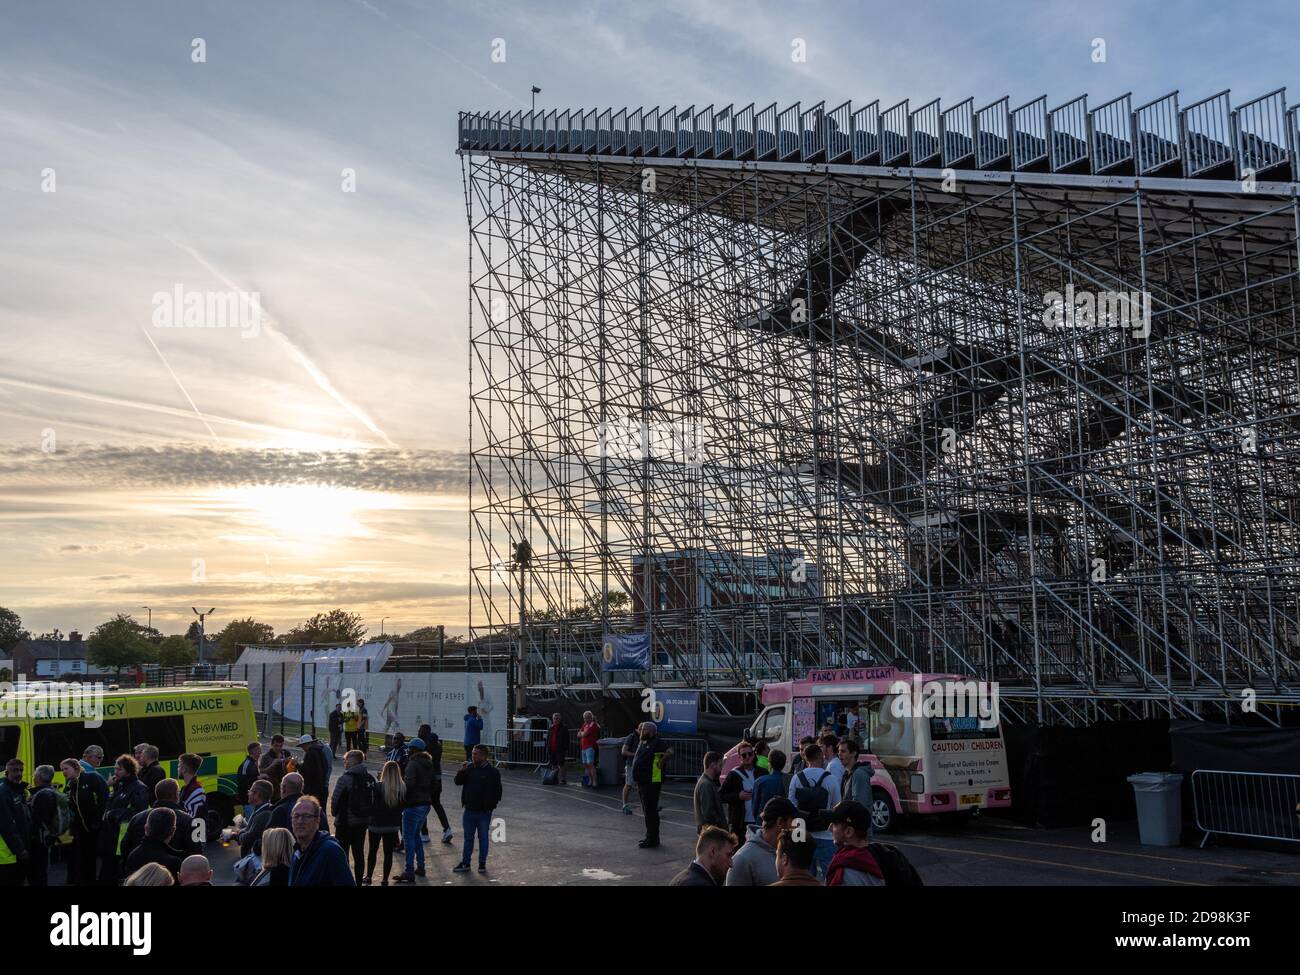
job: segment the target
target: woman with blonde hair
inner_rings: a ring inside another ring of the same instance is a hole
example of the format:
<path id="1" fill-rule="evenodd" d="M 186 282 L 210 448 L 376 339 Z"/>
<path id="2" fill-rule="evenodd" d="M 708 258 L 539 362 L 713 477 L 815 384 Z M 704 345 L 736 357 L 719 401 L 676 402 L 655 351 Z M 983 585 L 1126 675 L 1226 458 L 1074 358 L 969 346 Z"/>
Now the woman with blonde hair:
<path id="1" fill-rule="evenodd" d="M 131 874 L 124 882 L 124 886 L 159 887 L 173 886 L 176 882 L 170 872 L 159 863 L 152 862 L 144 865 Z"/>
<path id="2" fill-rule="evenodd" d="M 383 849 L 384 861 L 381 885 L 388 886 L 392 865 L 394 848 L 400 831 L 406 795 L 406 787 L 402 770 L 398 762 L 390 760 L 385 763 L 381 772 L 367 831 L 369 835 L 369 846 L 365 879 L 368 885 L 371 881 L 380 845 Z"/>
<path id="3" fill-rule="evenodd" d="M 277 827 L 265 831 L 262 836 L 261 869 L 249 886 L 288 886 L 289 873 L 292 860 L 294 841 L 292 832 L 288 829 Z"/>

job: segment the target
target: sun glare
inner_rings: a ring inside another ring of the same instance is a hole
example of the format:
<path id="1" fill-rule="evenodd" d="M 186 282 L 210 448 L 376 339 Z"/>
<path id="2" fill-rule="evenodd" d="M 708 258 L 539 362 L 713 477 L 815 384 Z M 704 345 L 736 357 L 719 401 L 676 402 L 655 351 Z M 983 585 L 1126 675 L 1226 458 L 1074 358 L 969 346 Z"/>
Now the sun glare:
<path id="1" fill-rule="evenodd" d="M 284 485 L 231 488 L 221 492 L 219 506 L 245 530 L 233 536 L 241 540 L 290 543 L 301 546 L 325 546 L 347 539 L 366 537 L 371 534 L 364 522 L 366 512 L 400 507 L 400 499 L 382 492 L 366 491 L 315 484 L 311 485 Z"/>

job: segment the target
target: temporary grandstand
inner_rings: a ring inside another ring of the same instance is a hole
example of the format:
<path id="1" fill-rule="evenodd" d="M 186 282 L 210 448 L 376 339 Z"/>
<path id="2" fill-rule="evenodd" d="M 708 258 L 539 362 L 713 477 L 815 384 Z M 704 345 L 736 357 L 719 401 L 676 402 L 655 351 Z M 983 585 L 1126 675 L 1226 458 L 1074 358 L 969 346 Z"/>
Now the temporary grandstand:
<path id="1" fill-rule="evenodd" d="M 1300 704 L 1300 283 L 1297 114 L 1280 90 L 1238 105 L 1227 90 L 1183 107 L 1176 92 L 1134 108 L 1128 93 L 1091 109 L 1085 95 L 1067 102 L 880 104 L 461 113 L 458 132 L 470 237 L 471 627 L 516 641 L 531 685 L 564 689 L 610 687 L 600 665 L 604 634 L 650 634 L 652 669 L 636 679 L 699 688 L 711 699 L 818 666 L 890 665 L 995 678 L 1010 720 L 1078 725 L 1111 718 L 1242 716 L 1283 724 Z M 608 594 L 631 595 L 613 612 Z"/>

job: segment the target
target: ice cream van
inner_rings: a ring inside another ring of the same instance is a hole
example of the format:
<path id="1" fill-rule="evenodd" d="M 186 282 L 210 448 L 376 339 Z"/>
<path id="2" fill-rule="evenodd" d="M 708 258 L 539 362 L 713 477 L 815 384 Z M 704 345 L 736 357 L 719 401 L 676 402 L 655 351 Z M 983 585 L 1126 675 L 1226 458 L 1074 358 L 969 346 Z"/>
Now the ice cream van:
<path id="1" fill-rule="evenodd" d="M 828 729 L 838 737 L 854 736 L 874 768 L 871 810 L 874 830 L 883 833 L 892 831 L 904 815 L 974 815 L 978 810 L 1011 806 L 1008 770 L 997 704 L 996 687 L 969 677 L 941 674 L 923 675 L 886 667 L 850 669 L 810 670 L 804 679 L 766 684 L 761 689 L 762 710 L 749 730 L 752 740 L 762 740 L 794 759 L 801 738 L 819 736 Z M 723 776 L 739 763 L 734 747 L 724 761 Z"/>

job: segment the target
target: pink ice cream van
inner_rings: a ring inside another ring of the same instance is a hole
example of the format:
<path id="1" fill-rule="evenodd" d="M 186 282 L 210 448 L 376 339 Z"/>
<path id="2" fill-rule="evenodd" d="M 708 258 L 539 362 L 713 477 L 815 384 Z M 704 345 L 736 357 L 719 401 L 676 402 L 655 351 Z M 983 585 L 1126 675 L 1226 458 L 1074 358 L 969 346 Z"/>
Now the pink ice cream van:
<path id="1" fill-rule="evenodd" d="M 801 738 L 821 735 L 827 728 L 838 737 L 855 737 L 873 768 L 871 812 L 876 832 L 892 832 L 903 815 L 974 814 L 983 809 L 1012 805 L 1005 752 L 998 712 L 996 686 L 956 675 L 923 675 L 885 667 L 831 670 L 810 670 L 805 679 L 767 684 L 761 688 L 762 710 L 749 731 L 749 737 L 786 753 L 788 775 Z M 734 746 L 724 760 L 723 777 L 740 763 Z"/>

